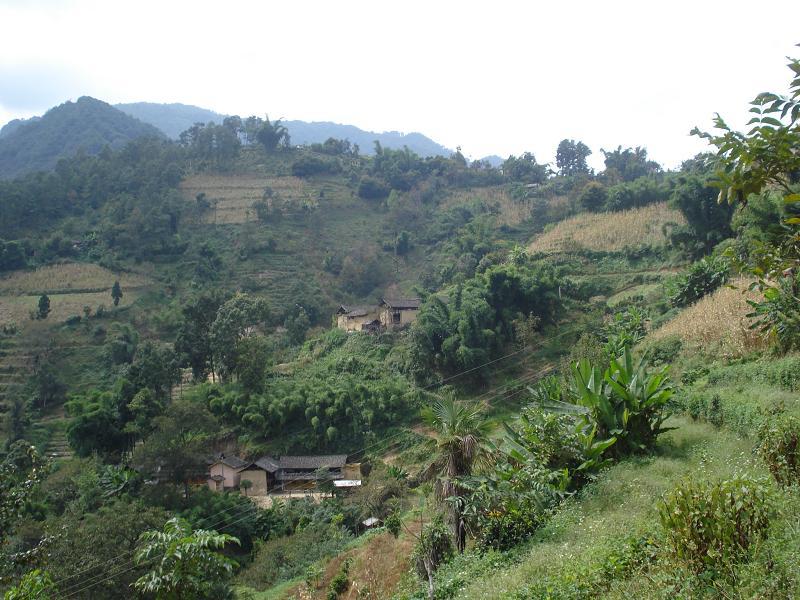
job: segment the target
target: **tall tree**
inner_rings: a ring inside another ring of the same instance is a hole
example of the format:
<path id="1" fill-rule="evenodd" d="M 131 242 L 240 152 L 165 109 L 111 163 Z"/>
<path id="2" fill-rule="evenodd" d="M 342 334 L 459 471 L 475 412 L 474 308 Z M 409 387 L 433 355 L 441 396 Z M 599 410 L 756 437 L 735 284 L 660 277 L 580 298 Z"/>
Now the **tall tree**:
<path id="1" fill-rule="evenodd" d="M 37 311 L 36 315 L 37 319 L 45 319 L 49 314 L 51 310 L 50 304 L 50 300 L 47 294 L 42 294 L 39 298 L 37 306 Z"/>
<path id="2" fill-rule="evenodd" d="M 466 491 L 459 483 L 459 479 L 470 476 L 476 466 L 488 456 L 488 424 L 478 406 L 456 401 L 452 394 L 440 398 L 423 411 L 423 418 L 435 430 L 435 437 L 428 443 L 433 459 L 424 472 L 427 478 L 434 480 L 435 495 L 438 501 L 445 503 L 455 544 L 460 553 L 464 551 L 466 542 L 466 528 L 463 516 L 463 497 Z"/>
<path id="3" fill-rule="evenodd" d="M 114 306 L 118 306 L 121 299 L 123 295 L 119 281 L 118 280 L 114 282 L 111 292 L 112 297 Z"/>
<path id="4" fill-rule="evenodd" d="M 503 162 L 502 169 L 504 175 L 513 181 L 517 181 L 525 183 L 543 183 L 550 174 L 550 170 L 547 164 L 538 164 L 535 157 L 532 152 L 525 152 L 518 158 L 512 155 Z"/>
<path id="5" fill-rule="evenodd" d="M 681 211 L 686 219 L 687 225 L 675 229 L 671 236 L 673 243 L 683 247 L 694 259 L 707 254 L 721 241 L 733 235 L 730 222 L 735 208 L 731 204 L 717 202 L 718 190 L 711 186 L 707 178 L 697 175 L 682 176 L 669 202 Z"/>
<path id="6" fill-rule="evenodd" d="M 604 174 L 611 182 L 622 181 L 632 181 L 641 177 L 657 173 L 661 171 L 660 165 L 654 161 L 648 160 L 647 149 L 640 147 L 623 149 L 620 145 L 616 150 L 607 151 L 600 149 L 604 156 L 605 170 Z"/>
<path id="7" fill-rule="evenodd" d="M 211 346 L 215 361 L 222 378 L 227 378 L 234 374 L 237 367 L 238 345 L 243 338 L 254 333 L 258 327 L 264 326 L 270 315 L 269 307 L 264 299 L 239 293 L 227 301 L 218 309 L 216 317 L 211 327 Z"/>
<path id="8" fill-rule="evenodd" d="M 147 474 L 159 472 L 176 485 L 183 485 L 185 494 L 189 493 L 188 482 L 189 478 L 206 470 L 205 456 L 210 442 L 219 428 L 215 419 L 205 406 L 195 401 L 186 398 L 173 400 L 162 415 L 151 420 L 154 430 L 134 452 L 134 462 Z"/>
<path id="9" fill-rule="evenodd" d="M 583 142 L 565 139 L 558 144 L 556 156 L 556 164 L 560 174 L 563 176 L 571 176 L 583 174 L 589 174 L 590 170 L 587 164 L 587 158 L 593 152 Z"/>
<path id="10" fill-rule="evenodd" d="M 227 294 L 219 290 L 205 290 L 185 303 L 182 309 L 183 321 L 179 329 L 174 349 L 181 355 L 182 364 L 187 364 L 191 367 L 195 380 L 204 380 L 209 373 L 215 374 L 211 338 L 211 330 L 218 311 L 228 298 Z"/>

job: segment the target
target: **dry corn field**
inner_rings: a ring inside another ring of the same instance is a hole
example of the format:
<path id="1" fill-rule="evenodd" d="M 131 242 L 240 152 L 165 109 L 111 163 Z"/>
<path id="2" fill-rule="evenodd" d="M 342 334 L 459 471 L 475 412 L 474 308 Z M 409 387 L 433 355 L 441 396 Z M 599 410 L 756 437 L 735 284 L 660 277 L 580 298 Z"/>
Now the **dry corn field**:
<path id="1" fill-rule="evenodd" d="M 648 335 L 648 341 L 654 342 L 669 336 L 677 336 L 688 346 L 707 352 L 713 352 L 726 358 L 741 357 L 751 351 L 766 347 L 766 340 L 759 332 L 748 329 L 752 321 L 745 316 L 752 311 L 746 300 L 756 300 L 761 297 L 760 293 L 747 291 L 750 280 L 739 279 L 733 282 L 734 289 L 727 287 L 723 287 L 684 310 L 675 318 Z"/>
<path id="2" fill-rule="evenodd" d="M 556 253 L 582 249 L 594 251 L 617 252 L 627 247 L 662 246 L 668 242 L 664 232 L 664 226 L 686 224 L 685 218 L 680 212 L 667 207 L 666 203 L 656 203 L 645 207 L 612 213 L 583 213 L 569 218 L 559 223 L 551 230 L 537 237 L 529 246 L 530 252 Z"/>
<path id="3" fill-rule="evenodd" d="M 99 291 L 110 290 L 114 282 L 118 280 L 123 290 L 139 288 L 151 284 L 150 280 L 146 276 L 129 273 L 116 273 L 95 264 L 75 263 L 61 263 L 38 268 L 33 271 L 19 270 L 0 278 L 0 295 L 41 294 L 69 293 L 71 291 Z"/>
<path id="4" fill-rule="evenodd" d="M 183 194 L 188 201 L 194 203 L 198 194 L 204 193 L 211 206 L 204 218 L 207 223 L 227 224 L 254 221 L 258 218 L 252 208 L 254 203 L 263 199 L 265 188 L 269 187 L 284 201 L 303 203 L 315 199 L 315 192 L 302 179 L 290 176 L 272 177 L 237 175 L 195 175 L 186 178 L 180 187 Z"/>
<path id="5" fill-rule="evenodd" d="M 82 316 L 84 306 L 89 306 L 93 314 L 101 304 L 107 309 L 113 308 L 113 300 L 109 292 L 98 292 L 49 295 L 51 311 L 47 318 L 46 323 L 62 322 L 69 317 L 77 315 Z M 0 324 L 9 323 L 15 323 L 24 329 L 30 321 L 30 313 L 36 311 L 39 299 L 39 295 L 16 295 L 14 296 L 0 296 Z M 127 306 L 134 302 L 140 293 L 135 290 L 126 290 L 123 286 L 123 297 L 120 302 L 119 307 Z"/>

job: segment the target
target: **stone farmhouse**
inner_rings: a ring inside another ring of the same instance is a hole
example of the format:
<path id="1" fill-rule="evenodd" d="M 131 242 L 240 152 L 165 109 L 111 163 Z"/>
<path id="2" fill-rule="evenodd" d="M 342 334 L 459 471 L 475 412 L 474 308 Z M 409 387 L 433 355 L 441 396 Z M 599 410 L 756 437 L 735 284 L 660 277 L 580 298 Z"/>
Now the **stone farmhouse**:
<path id="1" fill-rule="evenodd" d="M 361 306 L 341 305 L 337 311 L 337 327 L 348 332 L 360 331 L 376 333 L 383 331 L 397 329 L 408 325 L 416 319 L 421 303 L 419 298 L 383 298 L 378 306 Z"/>

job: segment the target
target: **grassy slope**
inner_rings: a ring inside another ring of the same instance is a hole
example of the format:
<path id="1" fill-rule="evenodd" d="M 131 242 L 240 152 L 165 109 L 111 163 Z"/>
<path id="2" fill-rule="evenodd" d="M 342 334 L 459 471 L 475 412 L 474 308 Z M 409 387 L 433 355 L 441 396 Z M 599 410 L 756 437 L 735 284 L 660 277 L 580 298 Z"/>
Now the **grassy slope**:
<path id="1" fill-rule="evenodd" d="M 540 597 L 548 590 L 574 590 L 577 597 L 592 597 L 602 593 L 602 585 L 592 585 L 594 571 L 598 572 L 609 554 L 628 539 L 651 535 L 656 530 L 656 500 L 684 476 L 703 476 L 723 477 L 744 471 L 763 475 L 764 470 L 752 460 L 750 452 L 752 443 L 729 435 L 722 435 L 710 425 L 693 422 L 685 418 L 674 418 L 671 424 L 680 428 L 664 436 L 654 457 L 627 460 L 608 470 L 573 501 L 567 503 L 546 527 L 539 532 L 516 564 L 494 571 L 491 577 L 480 577 L 462 588 L 455 598 L 507 598 L 515 595 Z"/>

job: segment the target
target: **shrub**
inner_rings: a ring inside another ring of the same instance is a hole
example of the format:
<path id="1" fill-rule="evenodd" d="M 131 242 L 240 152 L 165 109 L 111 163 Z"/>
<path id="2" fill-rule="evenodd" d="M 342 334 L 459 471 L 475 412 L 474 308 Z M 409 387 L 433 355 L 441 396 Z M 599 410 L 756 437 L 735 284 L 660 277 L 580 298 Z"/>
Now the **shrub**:
<path id="1" fill-rule="evenodd" d="M 320 174 L 335 173 L 339 170 L 339 165 L 335 161 L 325 160 L 310 156 L 305 156 L 300 158 L 292 164 L 291 170 L 293 175 L 297 177 L 307 177 Z"/>
<path id="2" fill-rule="evenodd" d="M 758 453 L 765 462 L 770 472 L 778 483 L 783 486 L 789 486 L 800 482 L 800 420 L 793 416 L 782 415 L 776 418 L 765 420 L 759 431 L 759 438 Z"/>
<path id="3" fill-rule="evenodd" d="M 682 348 L 682 341 L 678 335 L 671 335 L 660 339 L 653 343 L 649 350 L 650 359 L 655 365 L 670 364 L 677 358 Z"/>
<path id="4" fill-rule="evenodd" d="M 266 588 L 286 580 L 305 575 L 308 566 L 322 559 L 337 555 L 352 538 L 342 531 L 331 527 L 310 526 L 288 537 L 272 539 L 258 545 L 253 562 L 238 577 L 240 584 L 261 589 Z"/>
<path id="5" fill-rule="evenodd" d="M 350 565 L 350 559 L 346 559 L 342 564 L 340 569 L 330 582 L 326 598 L 328 600 L 336 600 L 340 594 L 344 593 L 349 586 L 348 576 Z"/>
<path id="6" fill-rule="evenodd" d="M 680 484 L 659 503 L 659 515 L 661 523 L 665 530 L 670 553 L 696 573 L 707 571 L 718 571 L 744 559 L 751 545 L 765 537 L 770 518 L 768 490 L 761 482 L 745 478 L 735 478 L 719 482 L 698 482 L 688 479 Z"/>
<path id="7" fill-rule="evenodd" d="M 730 274 L 730 267 L 728 261 L 721 257 L 703 259 L 695 263 L 670 283 L 669 300 L 672 306 L 677 307 L 689 306 L 704 296 L 716 290 L 726 282 Z"/>
<path id="8" fill-rule="evenodd" d="M 597 182 L 590 182 L 583 188 L 578 197 L 578 201 L 582 209 L 593 212 L 599 212 L 605 206 L 607 199 L 607 190 L 603 185 Z"/>
<path id="9" fill-rule="evenodd" d="M 381 180 L 368 176 L 364 176 L 360 181 L 358 189 L 358 193 L 359 197 L 369 200 L 380 200 L 388 197 L 390 191 L 388 186 Z"/>
<path id="10" fill-rule="evenodd" d="M 397 539 L 402 528 L 402 521 L 400 515 L 395 512 L 388 515 L 384 521 L 384 524 L 387 530 Z"/>
<path id="11" fill-rule="evenodd" d="M 451 557 L 453 553 L 450 533 L 441 516 L 437 516 L 434 520 L 423 528 L 413 552 L 412 559 L 417 575 L 423 580 L 429 582 L 429 591 L 433 592 L 433 575 L 437 569 Z"/>

